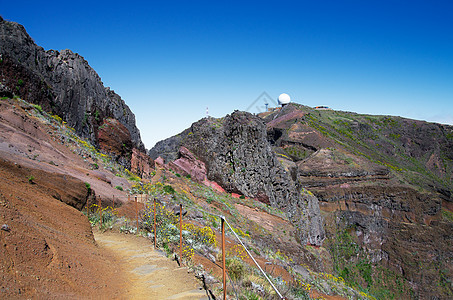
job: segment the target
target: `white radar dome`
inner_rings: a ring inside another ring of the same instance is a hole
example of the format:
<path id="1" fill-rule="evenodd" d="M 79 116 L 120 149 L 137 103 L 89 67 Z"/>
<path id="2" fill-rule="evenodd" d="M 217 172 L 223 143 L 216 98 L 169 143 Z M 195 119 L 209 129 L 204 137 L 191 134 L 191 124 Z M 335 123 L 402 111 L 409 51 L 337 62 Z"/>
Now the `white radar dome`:
<path id="1" fill-rule="evenodd" d="M 278 101 L 280 105 L 284 105 L 290 103 L 291 99 L 290 101 L 290 96 L 288 95 L 289 94 L 283 93 L 279 95 L 278 100 Z"/>

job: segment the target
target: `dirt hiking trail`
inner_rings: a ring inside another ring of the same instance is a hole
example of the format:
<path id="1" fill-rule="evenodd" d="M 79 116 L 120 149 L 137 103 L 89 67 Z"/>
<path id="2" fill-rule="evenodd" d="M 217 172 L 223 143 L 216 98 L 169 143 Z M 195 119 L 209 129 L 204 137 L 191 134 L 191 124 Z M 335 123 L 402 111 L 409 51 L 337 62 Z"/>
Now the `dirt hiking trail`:
<path id="1" fill-rule="evenodd" d="M 193 274 L 188 273 L 187 268 L 183 267 L 179 267 L 177 263 L 168 259 L 164 254 L 159 251 L 154 249 L 149 240 L 140 237 L 113 232 L 108 232 L 102 233 L 95 230 L 94 235 L 95 239 L 100 248 L 109 253 L 116 261 L 115 262 L 120 268 L 127 281 L 123 284 L 124 292 L 122 299 L 209 299 L 205 290 L 201 289 L 201 285 L 195 278 Z"/>

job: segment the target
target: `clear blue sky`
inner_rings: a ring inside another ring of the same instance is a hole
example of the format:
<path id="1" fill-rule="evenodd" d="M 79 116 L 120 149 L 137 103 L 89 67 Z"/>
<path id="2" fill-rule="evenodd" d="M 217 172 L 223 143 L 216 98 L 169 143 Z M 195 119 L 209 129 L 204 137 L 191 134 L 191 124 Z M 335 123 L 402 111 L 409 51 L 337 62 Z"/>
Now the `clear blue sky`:
<path id="1" fill-rule="evenodd" d="M 245 110 L 265 91 L 275 100 L 281 92 L 287 92 L 296 102 L 311 106 L 326 105 L 335 109 L 373 114 L 395 115 L 424 120 L 453 124 L 453 1 L 381 1 L 346 0 L 318 1 L 227 1 L 145 1 L 141 2 L 113 1 L 13 1 L 1 0 L 0 13 L 5 19 L 21 23 L 38 45 L 48 49 L 70 49 L 82 55 L 98 73 L 105 84 L 115 90 L 133 110 L 146 148 L 152 147 L 157 141 L 178 133 L 205 115 L 208 106 L 210 116 L 221 117 L 236 109 Z M 261 99 L 250 111 L 255 112 L 263 106 Z"/>

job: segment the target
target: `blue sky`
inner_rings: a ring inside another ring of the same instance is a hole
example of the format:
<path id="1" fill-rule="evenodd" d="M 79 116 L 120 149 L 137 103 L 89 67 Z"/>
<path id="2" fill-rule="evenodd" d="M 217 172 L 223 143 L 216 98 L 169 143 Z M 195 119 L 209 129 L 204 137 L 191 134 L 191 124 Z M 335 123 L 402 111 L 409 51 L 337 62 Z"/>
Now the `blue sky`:
<path id="1" fill-rule="evenodd" d="M 130 3 L 125 1 L 21 1 L 20 5 L 13 1 L 1 0 L 0 13 L 5 19 L 22 24 L 37 44 L 47 49 L 69 49 L 82 55 L 99 74 L 105 85 L 115 90 L 126 102 L 135 114 L 142 138 L 147 148 L 151 148 L 157 141 L 178 133 L 206 115 L 206 106 L 211 116 L 221 117 L 237 109 L 246 110 L 264 91 L 274 100 L 283 92 L 288 93 L 295 102 L 310 106 L 325 105 L 335 109 L 361 113 L 402 116 L 417 119 L 453 124 L 453 1 L 361 1 L 357 0 L 317 1 L 230 1 L 226 2 L 206 1 L 147 1 Z M 264 105 L 260 99 L 250 110 L 255 113 Z"/>

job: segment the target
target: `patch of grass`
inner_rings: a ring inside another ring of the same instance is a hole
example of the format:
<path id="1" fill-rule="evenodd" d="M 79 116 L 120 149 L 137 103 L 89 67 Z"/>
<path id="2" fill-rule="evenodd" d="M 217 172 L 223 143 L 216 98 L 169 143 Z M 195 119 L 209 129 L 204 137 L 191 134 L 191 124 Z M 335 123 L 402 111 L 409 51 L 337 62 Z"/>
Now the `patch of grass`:
<path id="1" fill-rule="evenodd" d="M 85 182 L 85 187 L 86 185 L 87 190 L 91 190 L 91 185 L 87 182 Z"/>
<path id="2" fill-rule="evenodd" d="M 115 186 L 116 189 L 122 191 L 123 191 L 123 187 L 121 186 Z"/>
<path id="3" fill-rule="evenodd" d="M 442 209 L 442 217 L 444 221 L 451 223 L 453 223 L 453 212 L 446 210 L 447 209 Z"/>

